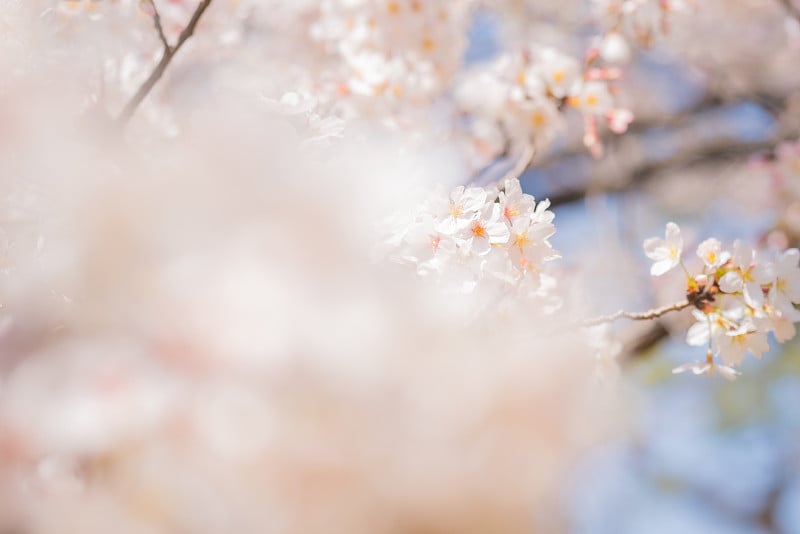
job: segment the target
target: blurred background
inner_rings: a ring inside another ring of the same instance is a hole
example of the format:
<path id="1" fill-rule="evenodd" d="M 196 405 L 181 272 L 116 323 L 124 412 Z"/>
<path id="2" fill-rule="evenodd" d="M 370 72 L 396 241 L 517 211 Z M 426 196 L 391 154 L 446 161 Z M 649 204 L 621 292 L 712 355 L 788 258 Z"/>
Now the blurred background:
<path id="1" fill-rule="evenodd" d="M 465 332 L 455 305 L 390 274 L 364 269 L 370 222 L 404 195 L 407 185 L 491 184 L 517 162 L 515 139 L 502 138 L 494 151 L 482 152 L 457 94 L 462 82 L 508 53 L 526 54 L 530 47 L 553 47 L 581 63 L 613 33 L 626 41 L 613 91 L 615 105 L 636 117 L 623 135 L 599 128 L 604 155 L 596 159 L 585 146 L 585 116 L 562 101 L 563 123 L 519 176 L 524 192 L 550 201 L 558 231 L 551 240 L 589 316 L 648 309 L 684 298 L 680 272 L 653 279 L 641 243 L 673 221 L 681 226 L 690 263 L 698 243 L 713 235 L 729 246 L 738 238 L 773 250 L 800 245 L 800 6 L 791 0 L 616 1 L 612 0 L 496 0 L 424 4 L 448 9 L 454 23 L 437 29 L 447 47 L 431 66 L 398 74 L 370 55 L 353 55 L 348 14 L 365 2 L 294 0 L 215 1 L 186 46 L 123 130 L 113 125 L 162 56 L 163 40 L 177 42 L 198 1 L 0 0 L 4 76 L 0 83 L 3 278 L 0 332 L 0 533 L 59 532 L 119 532 L 221 532 L 235 524 L 241 532 L 527 532 L 518 519 L 537 507 L 541 532 L 603 533 L 800 533 L 800 342 L 776 343 L 762 361 L 748 356 L 739 379 L 671 374 L 673 368 L 704 356 L 683 341 L 692 316 L 686 311 L 647 323 L 616 322 L 609 331 L 624 346 L 611 387 L 618 395 L 590 440 L 579 431 L 597 413 L 586 407 L 603 398 L 574 367 L 590 350 L 568 336 L 551 340 L 554 324 L 530 327 L 530 316 L 494 318 Z M 644 18 L 626 24 L 619 14 L 623 4 L 635 5 Z M 423 31 L 409 22 L 395 33 L 417 42 Z M 103 490 L 84 500 L 73 496 L 95 485 Z M 573 359 L 545 363 L 547 350 Z M 153 5 L 159 9 L 163 34 L 155 32 Z M 391 12 L 394 2 L 373 4 Z"/>

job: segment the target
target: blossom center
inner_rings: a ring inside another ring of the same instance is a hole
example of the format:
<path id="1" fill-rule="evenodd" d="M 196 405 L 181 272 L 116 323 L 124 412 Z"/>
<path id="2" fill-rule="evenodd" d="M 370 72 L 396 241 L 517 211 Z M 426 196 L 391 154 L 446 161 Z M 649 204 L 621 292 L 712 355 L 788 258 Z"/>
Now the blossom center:
<path id="1" fill-rule="evenodd" d="M 477 223 L 473 225 L 472 230 L 473 234 L 477 237 L 481 237 L 483 238 L 487 237 L 487 234 L 486 229 L 481 223 Z"/>

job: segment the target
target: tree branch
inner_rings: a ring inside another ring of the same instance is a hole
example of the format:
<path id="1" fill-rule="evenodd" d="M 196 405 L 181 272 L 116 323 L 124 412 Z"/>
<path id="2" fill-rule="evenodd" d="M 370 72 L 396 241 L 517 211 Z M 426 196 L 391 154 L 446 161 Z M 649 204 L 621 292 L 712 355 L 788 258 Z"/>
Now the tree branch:
<path id="1" fill-rule="evenodd" d="M 153 10 L 153 17 L 154 25 L 157 31 L 159 38 L 164 46 L 164 50 L 173 50 L 167 39 L 162 25 L 160 14 L 154 0 L 147 0 Z"/>
<path id="2" fill-rule="evenodd" d="M 502 185 L 508 179 L 519 178 L 529 167 L 535 155 L 535 149 L 533 144 L 529 143 L 525 147 L 520 157 L 515 164 L 498 182 Z"/>
<path id="3" fill-rule="evenodd" d="M 784 8 L 788 15 L 794 18 L 800 23 L 800 8 L 793 4 L 791 0 L 777 0 Z"/>
<path id="4" fill-rule="evenodd" d="M 766 140 L 757 142 L 729 140 L 691 148 L 666 159 L 654 161 L 646 161 L 624 173 L 625 178 L 608 184 L 595 184 L 591 191 L 598 193 L 611 193 L 627 191 L 632 185 L 641 185 L 662 173 L 675 169 L 689 168 L 702 163 L 724 162 L 769 149 L 782 142 L 797 137 L 798 131 L 791 130 Z M 589 192 L 589 185 L 565 189 L 548 196 L 553 207 L 573 202 L 585 198 Z"/>
<path id="5" fill-rule="evenodd" d="M 175 45 L 170 46 L 163 32 L 157 9 L 154 15 L 154 23 L 158 32 L 164 48 L 161 59 L 150 75 L 143 83 L 122 110 L 116 120 L 117 124 L 124 125 L 128 122 L 144 99 L 163 75 L 174 56 L 193 34 L 200 19 L 213 0 L 202 0 L 194 12 L 189 22 L 180 35 Z M 155 4 L 150 0 L 154 8 Z"/>
<path id="6" fill-rule="evenodd" d="M 621 310 L 610 315 L 602 316 L 587 320 L 582 323 L 583 326 L 593 326 L 614 321 L 621 318 L 627 318 L 633 320 L 649 320 L 658 318 L 670 312 L 682 310 L 692 305 L 688 300 L 684 300 L 667 306 L 650 310 L 643 312 L 626 312 Z"/>

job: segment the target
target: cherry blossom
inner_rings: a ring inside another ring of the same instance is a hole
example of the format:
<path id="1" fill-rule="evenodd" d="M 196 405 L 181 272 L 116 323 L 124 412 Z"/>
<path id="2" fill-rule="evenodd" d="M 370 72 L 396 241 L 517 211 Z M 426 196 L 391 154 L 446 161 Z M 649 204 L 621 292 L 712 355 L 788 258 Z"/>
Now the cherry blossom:
<path id="1" fill-rule="evenodd" d="M 761 358 L 764 352 L 769 351 L 769 346 L 766 334 L 755 329 L 754 325 L 746 323 L 742 323 L 738 328 L 726 331 L 721 335 L 716 336 L 716 343 L 718 346 L 718 352 L 723 361 L 728 365 L 733 366 L 740 366 L 744 358 L 747 351 L 757 358 Z"/>
<path id="2" fill-rule="evenodd" d="M 764 301 L 764 295 L 762 289 L 762 285 L 772 282 L 772 276 L 766 266 L 755 261 L 755 251 L 748 245 L 738 240 L 734 244 L 733 254 L 731 259 L 733 268 L 723 275 L 720 279 L 720 289 L 726 293 L 742 293 L 747 303 L 752 306 L 757 307 L 762 305 Z"/>
<path id="3" fill-rule="evenodd" d="M 557 231 L 553 223 L 554 214 L 548 210 L 549 201 L 536 202 L 531 195 L 523 193 L 518 180 L 510 178 L 505 180 L 499 193 L 491 187 L 483 188 L 458 186 L 445 198 L 444 193 L 437 193 L 414 209 L 410 220 L 400 220 L 389 224 L 392 229 L 382 248 L 391 260 L 416 266 L 417 273 L 427 277 L 435 272 L 446 288 L 456 288 L 460 292 L 472 292 L 484 281 L 488 287 L 489 279 L 502 281 L 509 289 L 531 284 L 534 292 L 542 286 L 545 264 L 560 257 L 548 240 Z M 443 283 L 450 278 L 459 279 L 457 285 Z"/>
<path id="4" fill-rule="evenodd" d="M 666 224 L 665 240 L 657 237 L 648 238 L 644 243 L 644 248 L 646 256 L 655 261 L 651 269 L 651 274 L 655 276 L 661 276 L 675 267 L 680 264 L 683 245 L 683 240 L 681 236 L 679 227 L 675 223 L 671 222 Z"/>
<path id="5" fill-rule="evenodd" d="M 800 251 L 796 249 L 789 249 L 779 254 L 772 265 L 771 274 L 774 278 L 769 293 L 769 304 L 786 316 L 794 318 L 799 315 L 793 304 L 800 301 Z"/>
<path id="6" fill-rule="evenodd" d="M 720 241 L 714 238 L 709 238 L 698 245 L 697 251 L 697 255 L 703 262 L 707 268 L 714 269 L 727 261 L 727 257 L 722 255 L 721 250 L 722 245 Z"/>
<path id="7" fill-rule="evenodd" d="M 722 364 L 718 364 L 713 361 L 713 357 L 709 351 L 708 356 L 706 360 L 684 364 L 673 369 L 672 374 L 678 374 L 689 371 L 696 375 L 706 374 L 712 377 L 715 371 L 728 380 L 733 381 L 742 373 L 732 367 Z"/>
<path id="8" fill-rule="evenodd" d="M 777 341 L 784 342 L 794 337 L 796 333 L 794 322 L 800 321 L 800 314 L 794 306 L 800 302 L 800 252 L 794 249 L 770 253 L 764 251 L 758 252 L 741 240 L 735 240 L 732 254 L 716 238 L 708 238 L 697 247 L 697 256 L 703 261 L 703 272 L 695 275 L 686 270 L 687 303 L 694 306 L 692 313 L 696 321 L 687 331 L 686 341 L 690 346 L 708 346 L 708 362 L 679 367 L 683 370 L 692 370 L 698 373 L 711 373 L 715 356 L 731 369 L 742 365 L 747 352 L 760 359 L 769 349 L 768 334 L 772 331 Z M 656 277 L 679 264 L 682 245 L 679 228 L 673 223 L 668 223 L 666 239 L 650 238 L 645 241 L 645 250 L 648 256 L 656 261 L 651 272 Z"/>

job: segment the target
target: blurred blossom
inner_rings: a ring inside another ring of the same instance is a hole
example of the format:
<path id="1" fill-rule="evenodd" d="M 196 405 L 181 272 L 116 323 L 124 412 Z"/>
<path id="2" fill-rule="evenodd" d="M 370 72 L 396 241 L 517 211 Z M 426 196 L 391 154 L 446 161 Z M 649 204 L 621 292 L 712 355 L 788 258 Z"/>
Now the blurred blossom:
<path id="1" fill-rule="evenodd" d="M 547 503 L 573 456 L 616 424 L 613 395 L 595 396 L 591 365 L 582 355 L 589 349 L 580 337 L 554 335 L 562 327 L 543 315 L 484 311 L 477 322 L 471 300 L 454 301 L 402 272 L 368 260 L 380 214 L 410 207 L 412 182 L 431 184 L 457 162 L 421 152 L 410 161 L 396 145 L 374 135 L 369 147 L 340 140 L 308 145 L 318 132 L 291 121 L 314 108 L 298 94 L 267 103 L 269 120 L 255 121 L 234 105 L 195 112 L 185 133 L 162 146 L 129 134 L 124 141 L 105 126 L 80 124 L 37 90 L 4 95 L 0 110 L 9 119 L 2 154 L 1 197 L 20 214 L 4 219 L 5 265 L 0 284 L 2 299 L 0 437 L 2 528 L 45 532 L 153 532 L 175 529 L 196 532 L 405 532 L 412 530 L 475 532 L 526 532 L 559 516 Z M 548 215 L 509 183 L 497 213 L 482 210 L 452 231 L 477 234 L 473 224 L 484 220 L 488 242 L 511 239 L 506 219 L 517 215 L 549 225 Z M 40 110 L 22 121 L 26 109 Z"/>

